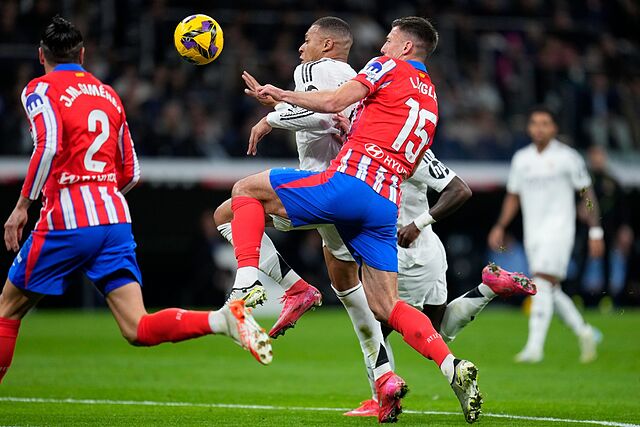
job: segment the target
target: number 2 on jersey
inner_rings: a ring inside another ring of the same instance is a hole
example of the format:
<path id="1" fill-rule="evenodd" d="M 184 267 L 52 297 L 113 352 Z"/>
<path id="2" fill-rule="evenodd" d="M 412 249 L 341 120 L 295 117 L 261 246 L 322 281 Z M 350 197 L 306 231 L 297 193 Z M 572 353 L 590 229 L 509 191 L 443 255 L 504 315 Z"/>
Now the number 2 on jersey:
<path id="1" fill-rule="evenodd" d="M 89 147 L 84 157 L 84 165 L 87 171 L 101 173 L 103 172 L 106 165 L 106 162 L 94 160 L 93 157 L 100 149 L 104 143 L 109 139 L 109 122 L 107 114 L 104 111 L 95 109 L 91 111 L 88 116 L 88 131 L 93 133 L 97 131 L 97 124 L 100 123 L 101 127 L 100 132 Z"/>
<path id="2" fill-rule="evenodd" d="M 414 163 L 417 157 L 429 141 L 429 137 L 427 132 L 424 128 L 427 120 L 436 125 L 437 121 L 437 116 L 432 112 L 421 108 L 417 100 L 410 98 L 404 103 L 410 107 L 409 113 L 406 121 L 392 145 L 392 148 L 399 151 L 406 140 L 407 143 L 405 149 L 405 156 L 409 162 Z M 411 140 L 407 141 L 408 136 L 416 123 L 416 121 L 419 123 L 413 133 L 420 138 L 420 146 L 414 151 L 415 145 Z"/>

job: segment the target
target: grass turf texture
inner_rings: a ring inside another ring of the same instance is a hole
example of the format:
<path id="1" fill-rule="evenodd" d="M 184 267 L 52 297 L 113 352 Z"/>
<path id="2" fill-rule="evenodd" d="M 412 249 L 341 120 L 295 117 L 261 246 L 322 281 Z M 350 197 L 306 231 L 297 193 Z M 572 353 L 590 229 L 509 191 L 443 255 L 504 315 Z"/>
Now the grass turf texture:
<path id="1" fill-rule="evenodd" d="M 346 313 L 340 310 L 323 309 L 306 315 L 296 328 L 274 342 L 274 363 L 265 368 L 225 337 L 209 337 L 177 344 L 166 344 L 153 348 L 132 348 L 120 337 L 115 323 L 107 312 L 79 312 L 41 311 L 32 314 L 23 322 L 13 365 L 0 388 L 0 397 L 29 397 L 241 404 L 307 407 L 354 407 L 369 396 L 361 352 Z M 587 319 L 602 330 L 604 335 L 600 358 L 591 365 L 579 365 L 577 341 L 571 332 L 554 320 L 548 337 L 545 362 L 538 365 L 518 365 L 511 361 L 526 339 L 526 317 L 518 311 L 488 309 L 464 331 L 451 346 L 456 355 L 474 360 L 480 370 L 480 386 L 485 398 L 484 412 L 527 416 L 640 423 L 640 368 L 639 311 L 605 315 L 587 312 Z M 260 410 L 233 408 L 96 405 L 62 403 L 23 403 L 0 401 L 0 425 L 242 425 L 263 426 L 304 425 L 376 425 L 374 418 L 347 418 L 337 411 Z M 411 391 L 404 401 L 405 410 L 460 412 L 458 402 L 433 362 L 425 361 L 396 336 L 393 340 L 398 372 L 408 382 Z M 466 425 L 462 415 L 430 415 L 405 413 L 400 418 L 400 425 Z M 480 425 L 513 426 L 567 425 L 557 422 L 481 417 Z M 267 329 L 274 319 L 259 319 Z"/>

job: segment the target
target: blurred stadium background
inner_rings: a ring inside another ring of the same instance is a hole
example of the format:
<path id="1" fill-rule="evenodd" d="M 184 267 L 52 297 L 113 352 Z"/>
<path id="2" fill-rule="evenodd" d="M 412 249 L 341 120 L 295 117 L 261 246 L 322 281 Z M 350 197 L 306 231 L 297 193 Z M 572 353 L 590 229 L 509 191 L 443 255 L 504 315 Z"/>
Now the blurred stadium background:
<path id="1" fill-rule="evenodd" d="M 565 288 L 591 306 L 640 305 L 640 239 L 640 190 L 640 4 L 634 0 L 455 0 L 451 1 L 289 0 L 147 1 L 139 0 L 1 0 L 0 13 L 0 217 L 5 220 L 15 204 L 32 145 L 18 95 L 28 81 L 42 73 L 36 50 L 42 28 L 56 12 L 72 20 L 85 33 L 86 68 L 114 87 L 122 97 L 142 167 L 142 184 L 128 195 L 145 283 L 144 291 L 148 306 L 221 305 L 235 265 L 232 249 L 219 236 L 211 220 L 212 210 L 227 197 L 234 180 L 267 167 L 297 164 L 293 135 L 275 130 L 261 143 L 257 159 L 244 158 L 250 128 L 267 111 L 242 93 L 241 71 L 250 70 L 259 80 L 291 88 L 293 70 L 299 61 L 297 50 L 310 23 L 320 16 L 337 15 L 350 22 L 356 38 L 349 62 L 357 70 L 378 52 L 393 18 L 415 14 L 432 18 L 442 39 L 428 67 L 438 90 L 441 120 L 432 150 L 470 184 L 475 195 L 458 213 L 435 227 L 448 249 L 450 298 L 478 283 L 481 266 L 493 259 L 508 268 L 526 271 L 519 223 L 512 225 L 513 240 L 504 254 L 488 253 L 486 235 L 499 212 L 511 154 L 528 143 L 524 130 L 527 108 L 542 102 L 559 114 L 562 140 L 580 150 L 593 161 L 593 171 L 601 181 L 601 208 L 610 254 L 604 263 L 585 261 L 586 227 L 579 227 L 573 266 Z M 220 57 L 210 66 L 196 67 L 181 60 L 173 49 L 173 31 L 177 21 L 194 12 L 211 14 L 224 29 L 225 47 Z M 328 302 L 333 297 L 323 264 L 319 237 L 312 232 L 271 235 L 285 257 L 312 283 L 324 289 Z M 89 286 L 73 286 L 65 297 L 45 300 L 41 306 L 96 307 L 104 304 Z M 5 277 L 13 256 L 4 250 L 0 254 L 0 276 Z M 602 149 L 610 156 L 605 170 L 602 165 Z"/>

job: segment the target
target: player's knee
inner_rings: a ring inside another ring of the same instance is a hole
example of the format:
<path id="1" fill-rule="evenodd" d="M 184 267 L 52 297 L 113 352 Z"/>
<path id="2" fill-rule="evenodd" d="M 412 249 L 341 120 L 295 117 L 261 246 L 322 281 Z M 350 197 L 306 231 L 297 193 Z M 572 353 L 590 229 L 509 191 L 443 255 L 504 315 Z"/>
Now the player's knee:
<path id="1" fill-rule="evenodd" d="M 232 189 L 232 197 L 245 196 L 251 196 L 251 182 L 248 178 L 243 178 L 235 183 Z"/>

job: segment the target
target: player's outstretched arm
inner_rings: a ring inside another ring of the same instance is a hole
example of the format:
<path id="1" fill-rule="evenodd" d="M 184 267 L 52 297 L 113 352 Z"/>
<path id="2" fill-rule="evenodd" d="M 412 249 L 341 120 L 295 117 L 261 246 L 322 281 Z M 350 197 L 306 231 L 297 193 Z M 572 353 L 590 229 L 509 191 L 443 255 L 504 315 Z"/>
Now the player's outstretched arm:
<path id="1" fill-rule="evenodd" d="M 28 220 L 28 209 L 33 201 L 21 195 L 13 211 L 4 225 L 4 239 L 7 250 L 17 252 L 20 247 L 20 241 L 22 237 L 23 230 Z"/>
<path id="2" fill-rule="evenodd" d="M 488 236 L 488 244 L 492 250 L 497 251 L 503 249 L 504 239 L 504 234 L 505 230 L 515 217 L 519 210 L 520 205 L 519 198 L 517 194 L 507 192 L 502 207 L 500 216 L 497 222 L 491 230 Z"/>
<path id="3" fill-rule="evenodd" d="M 398 244 L 402 247 L 407 248 L 419 235 L 422 230 L 428 225 L 441 220 L 450 215 L 457 210 L 471 197 L 472 192 L 466 183 L 456 175 L 447 185 L 441 194 L 436 204 L 409 224 L 401 228 L 398 232 Z"/>
<path id="4" fill-rule="evenodd" d="M 345 83 L 337 89 L 333 91 L 321 91 L 303 92 L 287 91 L 271 85 L 262 86 L 258 88 L 258 93 L 260 97 L 270 96 L 277 101 L 283 101 L 310 110 L 323 113 L 336 113 L 341 112 L 349 106 L 365 98 L 369 93 L 369 88 L 354 79 Z"/>

